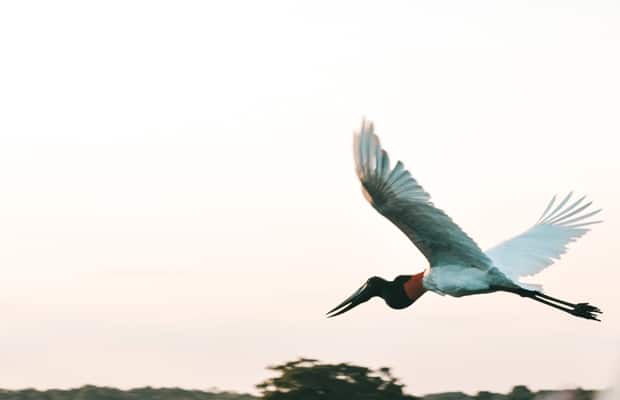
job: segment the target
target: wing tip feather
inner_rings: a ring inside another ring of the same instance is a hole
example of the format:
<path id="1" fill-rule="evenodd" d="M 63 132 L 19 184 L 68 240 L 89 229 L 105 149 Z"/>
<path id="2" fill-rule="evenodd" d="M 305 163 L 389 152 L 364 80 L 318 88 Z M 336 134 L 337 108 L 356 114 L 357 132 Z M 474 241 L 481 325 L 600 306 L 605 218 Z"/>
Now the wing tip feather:
<path id="1" fill-rule="evenodd" d="M 537 225 L 549 225 L 562 226 L 568 228 L 573 228 L 575 223 L 580 222 L 580 225 L 584 223 L 588 223 L 591 221 L 582 221 L 597 214 L 603 210 L 601 208 L 594 211 L 587 211 L 593 203 L 593 201 L 589 201 L 585 204 L 579 207 L 578 207 L 583 201 L 587 199 L 586 195 L 581 196 L 580 198 L 572 202 L 568 202 L 574 193 L 572 190 L 552 211 L 550 211 L 557 197 L 555 194 L 536 224 Z"/>

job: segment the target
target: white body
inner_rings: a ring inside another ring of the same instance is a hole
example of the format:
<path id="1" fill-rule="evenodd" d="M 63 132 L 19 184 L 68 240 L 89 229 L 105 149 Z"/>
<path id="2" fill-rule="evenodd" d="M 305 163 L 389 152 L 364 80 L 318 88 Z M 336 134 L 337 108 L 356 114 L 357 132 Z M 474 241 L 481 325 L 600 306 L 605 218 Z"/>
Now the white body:
<path id="1" fill-rule="evenodd" d="M 424 288 L 441 295 L 449 295 L 455 297 L 477 294 L 487 293 L 497 290 L 494 288 L 503 287 L 510 288 L 516 286 L 513 282 L 495 268 L 490 268 L 485 270 L 457 265 L 447 265 L 440 268 L 432 268 L 426 271 L 423 281 Z"/>

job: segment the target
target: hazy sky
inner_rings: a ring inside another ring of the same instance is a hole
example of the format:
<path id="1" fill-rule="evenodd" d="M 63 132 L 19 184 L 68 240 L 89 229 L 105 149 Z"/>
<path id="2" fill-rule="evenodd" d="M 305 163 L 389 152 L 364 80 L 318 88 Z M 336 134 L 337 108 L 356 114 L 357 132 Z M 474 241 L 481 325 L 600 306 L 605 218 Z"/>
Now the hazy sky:
<path id="1" fill-rule="evenodd" d="M 264 367 L 303 355 L 331 362 L 347 361 L 373 367 L 390 366 L 414 394 L 451 390 L 507 390 L 517 383 L 539 388 L 606 387 L 620 363 L 620 268 L 616 259 L 620 216 L 618 137 L 620 130 L 620 4 L 616 1 L 445 1 L 389 2 L 236 2 L 82 2 L 1 2 L 0 12 L 0 388 L 73 387 L 89 383 L 127 388 L 146 385 L 247 390 L 270 374 Z M 605 311 L 602 324 L 575 318 L 513 295 L 499 294 L 454 299 L 428 294 L 404 311 L 391 311 L 378 299 L 330 321 L 323 315 L 373 274 L 387 277 L 420 271 L 427 263 L 405 236 L 365 203 L 353 170 L 351 134 L 365 115 L 372 120 L 393 159 L 401 159 L 434 199 L 485 249 L 533 225 L 551 196 L 571 190 L 590 195 L 606 220 L 577 243 L 561 262 L 537 278 L 553 296 L 596 304 Z"/>

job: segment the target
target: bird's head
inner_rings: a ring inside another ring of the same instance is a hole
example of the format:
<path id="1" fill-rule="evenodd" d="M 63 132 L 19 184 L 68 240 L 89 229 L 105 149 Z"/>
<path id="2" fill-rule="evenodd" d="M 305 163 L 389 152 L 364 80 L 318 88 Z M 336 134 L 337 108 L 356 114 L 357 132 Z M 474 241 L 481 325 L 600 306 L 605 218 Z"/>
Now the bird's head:
<path id="1" fill-rule="evenodd" d="M 380 297 L 385 301 L 387 305 L 394 309 L 401 309 L 409 306 L 415 301 L 408 293 L 406 287 L 408 283 L 418 276 L 403 275 L 396 277 L 392 282 L 379 277 L 371 277 L 357 290 L 345 300 L 327 313 L 327 317 L 333 317 L 342 314 L 367 301 L 376 296 Z"/>

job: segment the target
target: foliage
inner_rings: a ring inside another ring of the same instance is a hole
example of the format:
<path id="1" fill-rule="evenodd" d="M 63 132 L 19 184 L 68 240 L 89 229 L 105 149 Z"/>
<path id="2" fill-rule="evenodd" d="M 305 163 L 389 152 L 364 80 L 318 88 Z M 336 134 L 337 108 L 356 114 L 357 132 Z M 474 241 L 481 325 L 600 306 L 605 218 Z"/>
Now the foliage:
<path id="1" fill-rule="evenodd" d="M 17 391 L 12 391 L 0 390 L 0 400 L 258 400 L 258 398 L 247 394 L 243 394 L 223 392 L 208 392 L 189 390 L 185 390 L 177 388 L 154 388 L 148 387 L 135 389 L 124 391 L 118 389 L 105 387 L 100 387 L 88 385 L 77 389 L 63 390 L 54 390 L 40 391 L 32 389 L 28 389 Z"/>
<path id="2" fill-rule="evenodd" d="M 395 400 L 418 399 L 403 393 L 403 386 L 391 374 L 389 368 L 384 368 L 374 371 L 364 367 L 356 366 L 345 363 L 335 364 L 321 364 L 317 360 L 301 358 L 284 364 L 268 367 L 273 371 L 278 372 L 279 376 L 267 380 L 257 385 L 265 400 L 331 400 L 351 399 L 362 400 Z"/>
<path id="3" fill-rule="evenodd" d="M 548 391 L 532 392 L 525 386 L 515 386 L 509 394 L 501 394 L 483 391 L 474 396 L 458 392 L 431 394 L 419 397 L 405 394 L 401 382 L 392 376 L 389 367 L 376 370 L 344 363 L 336 364 L 324 364 L 312 359 L 301 359 L 270 367 L 278 376 L 268 379 L 257 385 L 263 397 L 229 392 L 208 392 L 175 388 L 157 388 L 145 387 L 125 391 L 113 388 L 88 385 L 77 389 L 40 391 L 33 389 L 28 389 L 16 391 L 0 390 L 0 400 L 229 400 L 390 400 L 549 400 L 553 399 L 572 400 L 594 400 L 597 392 L 580 389 L 561 391 Z"/>
<path id="4" fill-rule="evenodd" d="M 208 392 L 170 388 L 141 388 L 125 391 L 112 388 L 91 386 L 85 386 L 77 389 L 40 391 L 32 389 L 16 391 L 0 390 L 0 400 L 134 400 L 260 400 L 260 398 L 251 395 L 226 392 Z M 532 392 L 524 386 L 518 386 L 506 395 L 484 391 L 472 396 L 458 392 L 430 394 L 416 398 L 419 400 L 549 400 L 553 399 L 572 400 L 595 400 L 595 392 L 580 389 L 561 391 L 548 391 Z M 417 399 L 411 396 L 403 395 L 397 399 Z M 357 396 L 351 399 L 372 399 L 372 397 Z M 313 399 L 329 399 L 329 397 L 309 397 Z M 373 397 L 377 399 L 391 399 L 395 397 Z M 308 397 L 299 399 L 302 400 L 310 398 Z"/>

